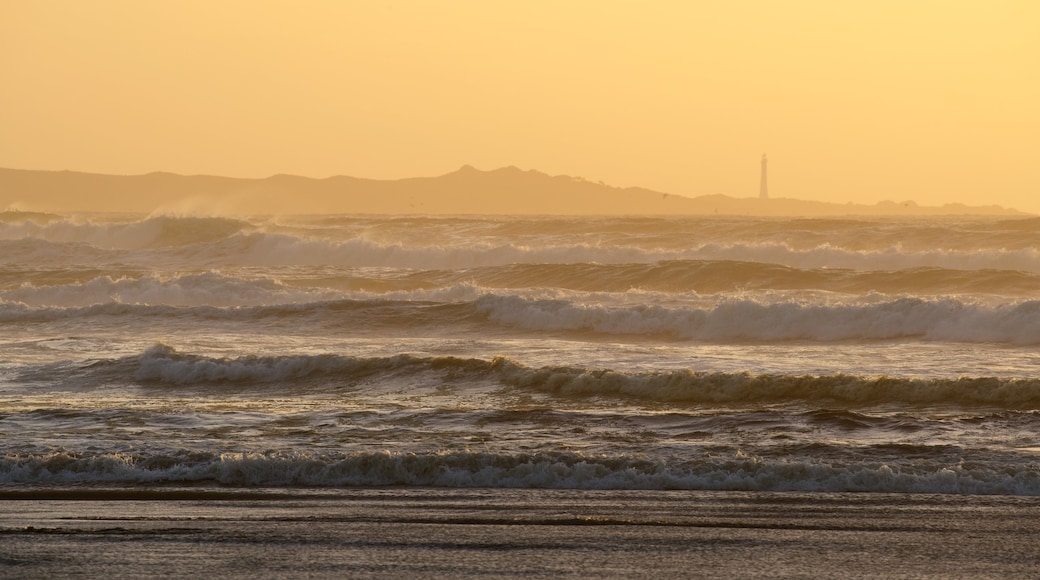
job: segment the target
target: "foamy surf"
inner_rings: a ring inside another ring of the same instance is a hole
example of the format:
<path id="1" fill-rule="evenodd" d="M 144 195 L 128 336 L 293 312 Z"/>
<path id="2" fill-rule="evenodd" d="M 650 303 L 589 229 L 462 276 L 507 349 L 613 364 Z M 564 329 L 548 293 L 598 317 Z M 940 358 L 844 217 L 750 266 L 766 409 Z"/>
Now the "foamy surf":
<path id="1" fill-rule="evenodd" d="M 573 227 L 574 221 L 553 222 L 525 221 L 511 228 L 505 219 L 412 221 L 391 218 L 329 223 L 318 218 L 304 227 L 297 223 L 281 224 L 268 220 L 156 216 L 139 220 L 86 218 L 0 223 L 0 246 L 34 252 L 38 263 L 64 264 L 69 249 L 147 267 L 158 264 L 181 268 L 249 266 L 332 265 L 343 267 L 384 267 L 451 270 L 519 264 L 617 264 L 693 260 L 774 264 L 801 269 L 843 268 L 861 271 L 887 271 L 927 268 L 954 270 L 1001 270 L 1040 273 L 1040 252 L 1032 244 L 1029 222 L 977 222 L 965 230 L 956 223 L 948 224 L 948 237 L 938 236 L 925 221 L 890 224 L 880 230 L 876 221 L 841 222 L 821 231 L 777 228 L 772 220 L 747 221 L 754 226 L 745 230 L 717 220 L 690 218 L 671 221 L 672 234 L 645 230 L 645 224 L 637 224 L 633 233 L 625 229 L 634 223 L 624 219 L 599 218 L 597 228 Z M 417 228 L 425 228 L 426 236 L 416 236 Z M 976 243 L 964 246 L 966 238 Z"/>
<path id="2" fill-rule="evenodd" d="M 922 463 L 904 460 L 893 463 L 866 461 L 832 463 L 807 460 L 770 460 L 740 454 L 730 457 L 707 457 L 671 463 L 621 456 L 614 457 L 566 453 L 494 454 L 483 452 L 459 452 L 426 454 L 378 452 L 349 454 L 211 453 L 143 457 L 130 454 L 91 455 L 59 453 L 44 455 L 8 456 L 0 459 L 0 484 L 124 485 L 215 484 L 239 487 L 307 487 L 418 486 L 464 488 L 526 488 L 754 491 L 997 494 L 1010 495 L 1040 495 L 1040 468 L 1027 466 L 1009 470 L 996 462 L 969 466 L 939 462 Z"/>
<path id="3" fill-rule="evenodd" d="M 307 488 L 372 487 L 810 491 L 1039 495 L 1036 449 L 1040 402 L 1034 347 L 1040 343 L 1040 265 L 1032 221 L 914 221 L 663 218 L 400 218 L 332 216 L 275 219 L 106 216 L 25 216 L 0 220 L 0 483 L 15 486 L 197 486 Z"/>
<path id="4" fill-rule="evenodd" d="M 896 297 L 872 294 L 860 297 L 798 292 L 743 293 L 724 295 L 679 295 L 640 292 L 594 293 L 537 289 L 508 290 L 484 288 L 464 284 L 439 289 L 384 292 L 344 291 L 298 288 L 271 281 L 249 281 L 206 274 L 180 277 L 171 280 L 98 278 L 83 284 L 19 288 L 0 293 L 0 322 L 101 322 L 115 317 L 129 323 L 139 320 L 224 321 L 243 323 L 293 320 L 332 332 L 350 324 L 361 330 L 375 327 L 409 329 L 417 334 L 450 332 L 458 336 L 479 336 L 484 332 L 553 333 L 579 337 L 584 335 L 666 341 L 731 342 L 806 342 L 918 340 L 936 342 L 1026 345 L 1040 344 L 1040 301 L 1016 298 L 998 302 L 991 297 L 952 296 Z"/>

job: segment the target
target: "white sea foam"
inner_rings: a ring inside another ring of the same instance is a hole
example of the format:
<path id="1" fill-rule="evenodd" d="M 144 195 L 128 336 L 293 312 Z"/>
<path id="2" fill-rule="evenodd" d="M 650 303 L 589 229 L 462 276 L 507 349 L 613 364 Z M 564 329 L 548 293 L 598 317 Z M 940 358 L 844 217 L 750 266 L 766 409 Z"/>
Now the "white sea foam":
<path id="1" fill-rule="evenodd" d="M 934 267 L 959 270 L 997 269 L 1040 273 L 1040 252 L 1025 236 L 1014 246 L 981 247 L 969 250 L 955 248 L 917 249 L 898 243 L 875 247 L 844 245 L 831 241 L 810 245 L 777 239 L 752 242 L 741 240 L 690 241 L 685 247 L 647 245 L 642 238 L 620 239 L 607 243 L 583 234 L 521 237 L 492 237 L 444 236 L 429 244 L 368 238 L 362 231 L 347 239 L 324 236 L 325 231 L 282 228 L 274 224 L 219 218 L 197 218 L 157 216 L 139 221 L 110 222 L 69 219 L 46 223 L 0 223 L 0 241 L 35 240 L 51 244 L 36 251 L 45 262 L 47 256 L 59 261 L 67 257 L 62 249 L 67 244 L 84 244 L 96 250 L 121 251 L 123 262 L 207 265 L 332 265 L 356 267 L 376 266 L 424 269 L 452 269 L 525 263 L 563 264 L 570 263 L 651 263 L 670 260 L 725 260 L 779 264 L 803 269 L 846 268 L 863 271 Z"/>

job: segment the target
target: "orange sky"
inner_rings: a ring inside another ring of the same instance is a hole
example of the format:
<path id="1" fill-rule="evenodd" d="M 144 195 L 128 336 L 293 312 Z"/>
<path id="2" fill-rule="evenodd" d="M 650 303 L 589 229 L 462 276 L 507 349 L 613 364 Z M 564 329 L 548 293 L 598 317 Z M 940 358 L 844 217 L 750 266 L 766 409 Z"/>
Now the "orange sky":
<path id="1" fill-rule="evenodd" d="M 912 199 L 923 204 L 999 204 L 1040 213 L 1040 3 L 1029 0 L 875 0 L 849 3 L 831 0 L 622 2 L 601 1 L 288 2 L 179 0 L 175 2 L 0 0 L 0 167 L 119 173 L 163 171 L 257 177 L 283 172 L 318 177 L 337 174 L 381 178 L 440 175 L 467 163 L 486 170 L 508 165 L 691 196 L 718 193 L 741 197 L 757 195 L 759 155 L 769 153 L 771 195 L 846 203 Z"/>

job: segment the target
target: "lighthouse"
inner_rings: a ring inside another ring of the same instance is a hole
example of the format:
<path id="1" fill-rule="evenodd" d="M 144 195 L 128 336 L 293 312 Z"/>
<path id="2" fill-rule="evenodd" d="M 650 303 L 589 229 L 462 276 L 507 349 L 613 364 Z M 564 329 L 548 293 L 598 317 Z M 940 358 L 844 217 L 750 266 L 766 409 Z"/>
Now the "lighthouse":
<path id="1" fill-rule="evenodd" d="M 767 158 L 765 154 L 763 154 L 761 159 L 760 182 L 760 186 L 759 199 L 768 199 L 767 170 Z"/>

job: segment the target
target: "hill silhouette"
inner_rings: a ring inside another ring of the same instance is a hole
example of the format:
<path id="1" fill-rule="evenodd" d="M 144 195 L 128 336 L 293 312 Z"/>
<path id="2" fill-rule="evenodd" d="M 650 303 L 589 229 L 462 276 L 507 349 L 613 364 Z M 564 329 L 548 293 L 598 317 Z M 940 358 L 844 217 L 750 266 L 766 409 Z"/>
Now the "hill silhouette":
<path id="1" fill-rule="evenodd" d="M 940 207 L 919 206 L 912 202 L 884 202 L 874 205 L 838 204 L 782 198 L 764 200 L 716 195 L 685 197 L 637 187 L 622 188 L 565 175 L 554 176 L 510 166 L 485 172 L 468 165 L 442 176 L 384 180 L 339 176 L 320 179 L 289 175 L 254 179 L 158 172 L 140 175 L 111 175 L 63 171 L 0 169 L 0 206 L 29 211 L 223 213 L 254 214 L 506 214 L 693 215 L 798 216 L 885 215 L 908 216 L 941 215 L 1026 215 L 1018 211 L 997 206 L 976 207 L 953 204 Z"/>

